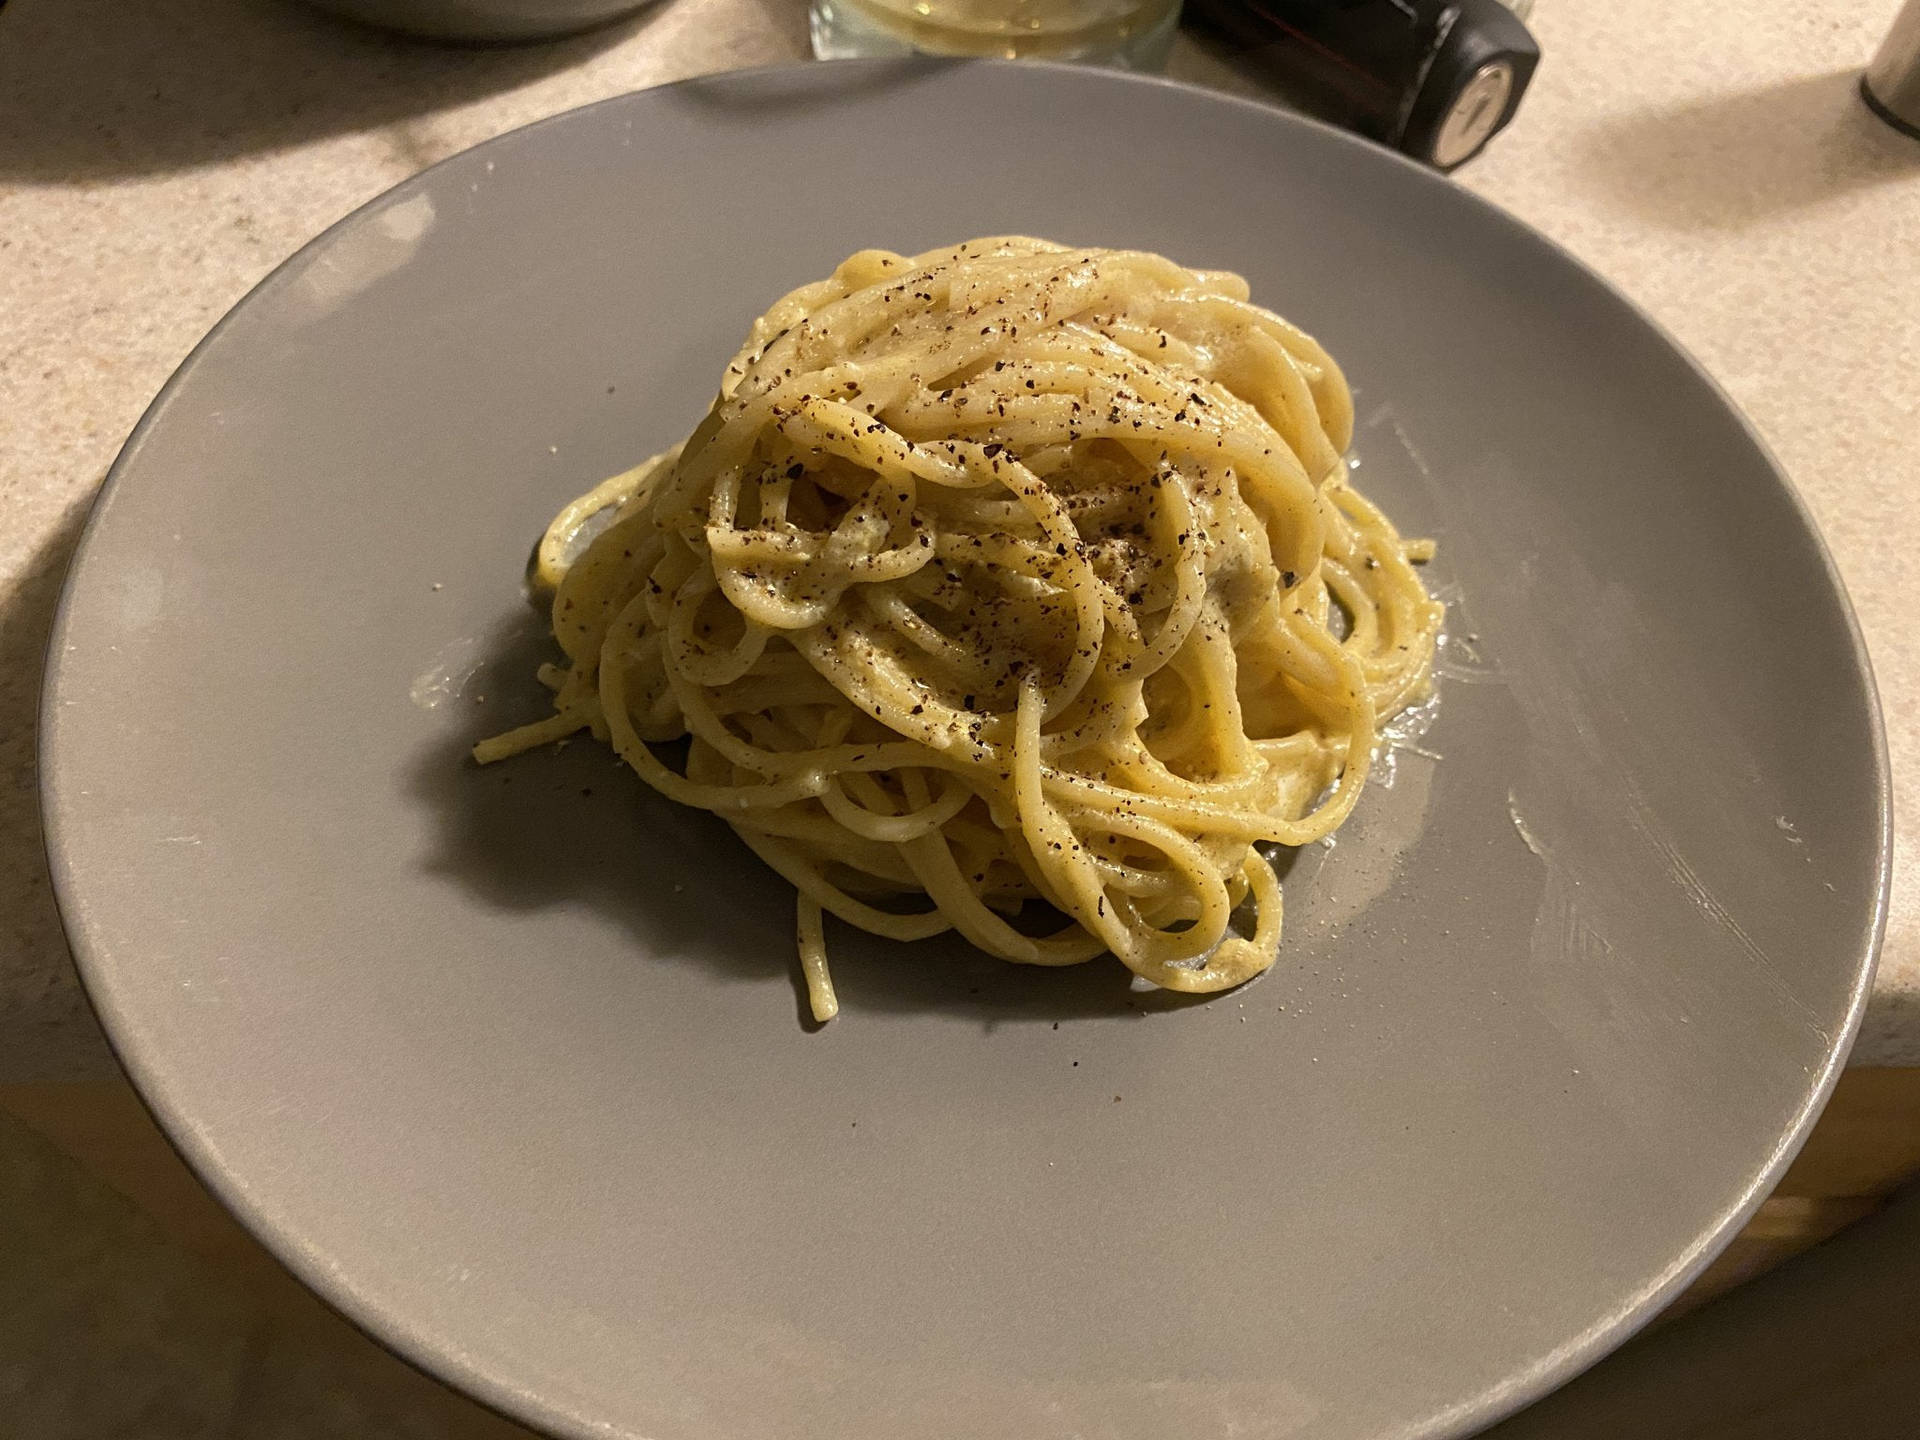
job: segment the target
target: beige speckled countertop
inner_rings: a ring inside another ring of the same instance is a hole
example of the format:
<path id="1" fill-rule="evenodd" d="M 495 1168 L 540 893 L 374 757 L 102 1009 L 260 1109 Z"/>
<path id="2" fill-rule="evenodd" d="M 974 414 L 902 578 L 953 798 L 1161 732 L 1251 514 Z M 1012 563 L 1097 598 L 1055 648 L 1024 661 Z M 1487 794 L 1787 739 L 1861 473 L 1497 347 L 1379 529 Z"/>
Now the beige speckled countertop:
<path id="1" fill-rule="evenodd" d="M 42 644 L 88 499 L 145 405 L 200 336 L 267 271 L 332 220 L 424 166 L 505 129 L 608 95 L 701 72 L 793 58 L 805 52 L 804 0 L 662 0 L 638 18 L 577 40 L 523 49 L 452 50 L 386 39 L 272 0 L 15 0 L 0 11 L 0 1082 L 88 1078 L 113 1065 L 78 989 L 47 888 L 35 796 L 34 732 Z M 1545 0 L 1533 23 L 1548 57 L 1517 123 L 1459 178 L 1568 246 L 1639 302 L 1698 356 L 1750 415 L 1811 503 L 1850 587 L 1875 662 L 1890 734 L 1898 826 L 1892 911 L 1882 968 L 1855 1063 L 1920 1063 L 1920 645 L 1908 617 L 1920 589 L 1920 144 L 1888 132 L 1858 104 L 1854 78 L 1890 24 L 1899 0 L 1758 0 L 1693 7 L 1652 0 Z M 1172 73 L 1248 92 L 1249 81 L 1183 40 Z"/>

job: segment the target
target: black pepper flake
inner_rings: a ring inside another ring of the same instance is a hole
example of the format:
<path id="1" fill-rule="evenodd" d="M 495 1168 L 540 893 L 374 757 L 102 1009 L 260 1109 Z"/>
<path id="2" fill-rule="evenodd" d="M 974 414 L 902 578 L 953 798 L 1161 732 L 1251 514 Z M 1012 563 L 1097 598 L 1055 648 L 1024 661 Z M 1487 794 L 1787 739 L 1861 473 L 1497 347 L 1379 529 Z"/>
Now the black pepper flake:
<path id="1" fill-rule="evenodd" d="M 1283 587 L 1290 588 L 1295 585 L 1297 578 L 1296 573 L 1291 570 L 1283 570 L 1281 576 Z"/>

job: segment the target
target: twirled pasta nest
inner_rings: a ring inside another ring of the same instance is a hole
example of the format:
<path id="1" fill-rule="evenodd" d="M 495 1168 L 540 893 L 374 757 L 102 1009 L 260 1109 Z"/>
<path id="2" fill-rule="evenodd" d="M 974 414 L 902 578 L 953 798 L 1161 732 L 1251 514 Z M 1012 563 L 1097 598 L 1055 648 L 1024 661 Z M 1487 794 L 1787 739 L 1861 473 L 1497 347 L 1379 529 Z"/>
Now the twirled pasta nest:
<path id="1" fill-rule="evenodd" d="M 1109 950 L 1141 977 L 1180 991 L 1220 991 L 1271 966 L 1280 943 L 1281 887 L 1257 844 L 1304 845 L 1340 825 L 1364 784 L 1379 723 L 1425 692 L 1441 615 L 1413 568 L 1425 556 L 1347 483 L 1352 403 L 1339 369 L 1309 336 L 1250 302 L 1244 280 L 1147 255 L 1004 237 L 910 257 L 864 250 L 757 320 L 710 411 L 685 444 L 601 485 L 561 513 L 540 544 L 536 572 L 553 590 L 553 630 L 570 664 L 544 669 L 558 713 L 476 748 L 484 762 L 590 727 L 664 796 L 717 813 L 799 892 L 799 943 L 815 1016 L 837 1010 L 826 965 L 821 912 L 899 941 L 956 929 L 984 951 L 1021 964 L 1070 965 Z M 683 770 L 653 747 L 686 738 Z M 1230 922 L 1250 898 L 1250 935 Z"/>

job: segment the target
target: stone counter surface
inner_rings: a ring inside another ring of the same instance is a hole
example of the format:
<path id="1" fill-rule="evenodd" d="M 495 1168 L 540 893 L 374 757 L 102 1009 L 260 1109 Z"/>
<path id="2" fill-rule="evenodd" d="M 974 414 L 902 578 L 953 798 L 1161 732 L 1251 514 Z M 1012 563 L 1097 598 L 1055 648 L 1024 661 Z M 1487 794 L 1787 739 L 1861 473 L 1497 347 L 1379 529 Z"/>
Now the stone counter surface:
<path id="1" fill-rule="evenodd" d="M 42 649 L 62 577 L 92 495 L 133 423 L 188 350 L 259 278 L 328 223 L 425 166 L 502 131 L 580 104 L 687 75 L 795 58 L 805 53 L 804 0 L 661 0 L 636 18 L 573 41 L 516 49 L 452 49 L 394 40 L 273 0 L 14 0 L 0 9 L 0 1083 L 86 1079 L 114 1065 L 74 978 L 48 888 L 37 815 L 34 734 Z M 1459 180 L 1552 236 L 1639 302 L 1700 359 L 1751 417 L 1810 503 L 1849 587 L 1875 664 L 1891 742 L 1898 833 L 1888 942 L 1855 1064 L 1920 1064 L 1920 718 L 1920 148 L 1869 117 L 1853 92 L 1858 72 L 1892 22 L 1899 0 L 1672 5 L 1668 0 L 1543 0 L 1533 22 L 1548 57 L 1519 119 Z M 1258 87 L 1219 57 L 1182 40 L 1172 73 L 1250 94 Z"/>

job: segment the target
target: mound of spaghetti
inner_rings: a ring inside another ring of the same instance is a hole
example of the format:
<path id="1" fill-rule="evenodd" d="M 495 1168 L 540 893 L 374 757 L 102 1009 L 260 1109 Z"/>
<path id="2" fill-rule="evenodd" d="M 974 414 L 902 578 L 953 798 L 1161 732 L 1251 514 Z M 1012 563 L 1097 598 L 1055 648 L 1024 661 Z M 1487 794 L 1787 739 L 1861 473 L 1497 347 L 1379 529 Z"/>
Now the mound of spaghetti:
<path id="1" fill-rule="evenodd" d="M 1336 829 L 1364 786 L 1380 721 L 1425 693 L 1441 613 L 1414 572 L 1424 555 L 1347 483 L 1352 403 L 1339 369 L 1311 338 L 1250 301 L 1237 275 L 1188 270 L 1160 256 L 1005 237 L 910 257 L 868 250 L 781 300 L 755 324 L 709 413 L 685 443 L 584 495 L 557 518 L 537 550 L 535 578 L 554 587 L 552 626 L 569 664 L 543 668 L 558 713 L 476 747 L 483 763 L 589 728 L 662 795 L 716 813 L 798 890 L 798 941 L 814 1016 L 838 1010 L 826 963 L 821 912 L 885 937 L 914 941 L 952 928 L 990 954 L 1022 964 L 1071 965 L 1108 951 L 1152 983 L 1191 993 L 1230 988 L 1272 965 L 1280 942 L 1282 894 L 1260 843 L 1300 846 Z"/>

